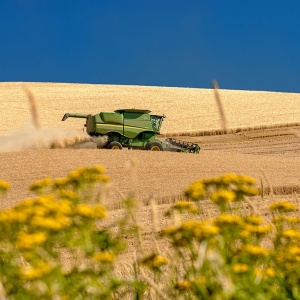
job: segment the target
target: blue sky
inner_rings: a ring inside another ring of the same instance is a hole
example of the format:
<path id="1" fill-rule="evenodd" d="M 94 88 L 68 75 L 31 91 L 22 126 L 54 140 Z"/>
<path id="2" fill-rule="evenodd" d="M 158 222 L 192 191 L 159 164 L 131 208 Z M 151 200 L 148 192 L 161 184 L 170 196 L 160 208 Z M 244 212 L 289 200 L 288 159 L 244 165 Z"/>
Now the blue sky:
<path id="1" fill-rule="evenodd" d="M 0 0 L 0 81 L 70 82 L 77 83 L 144 85 L 210 88 L 212 79 L 216 79 L 220 87 L 226 89 L 259 90 L 291 92 L 300 92 L 300 0 L 275 1 L 261 0 L 244 1 L 160 0 L 72 0 Z"/>

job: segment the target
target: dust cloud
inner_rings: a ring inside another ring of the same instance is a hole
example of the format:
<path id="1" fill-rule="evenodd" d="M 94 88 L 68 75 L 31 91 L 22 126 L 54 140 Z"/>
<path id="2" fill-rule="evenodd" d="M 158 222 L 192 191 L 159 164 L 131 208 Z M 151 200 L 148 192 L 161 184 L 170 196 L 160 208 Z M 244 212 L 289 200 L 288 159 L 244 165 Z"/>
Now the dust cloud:
<path id="1" fill-rule="evenodd" d="M 69 147 L 76 144 L 94 141 L 91 137 L 85 133 L 81 131 L 72 129 L 54 128 L 44 128 L 40 129 L 35 126 L 32 121 L 26 124 L 20 128 L 14 131 L 9 132 L 0 136 L 0 152 L 10 152 L 28 150 L 44 149 L 63 148 Z"/>

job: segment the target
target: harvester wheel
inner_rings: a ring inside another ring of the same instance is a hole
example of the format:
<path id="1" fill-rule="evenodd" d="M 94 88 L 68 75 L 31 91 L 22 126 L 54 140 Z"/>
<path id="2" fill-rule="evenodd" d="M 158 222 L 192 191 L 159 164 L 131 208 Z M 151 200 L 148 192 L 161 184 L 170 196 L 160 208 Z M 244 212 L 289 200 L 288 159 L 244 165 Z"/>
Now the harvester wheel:
<path id="1" fill-rule="evenodd" d="M 108 148 L 114 150 L 120 150 L 122 149 L 122 145 L 118 142 L 114 141 L 110 143 L 109 142 Z"/>
<path id="2" fill-rule="evenodd" d="M 157 142 L 149 142 L 146 146 L 146 150 L 155 151 L 163 151 L 163 148 L 161 144 Z"/>

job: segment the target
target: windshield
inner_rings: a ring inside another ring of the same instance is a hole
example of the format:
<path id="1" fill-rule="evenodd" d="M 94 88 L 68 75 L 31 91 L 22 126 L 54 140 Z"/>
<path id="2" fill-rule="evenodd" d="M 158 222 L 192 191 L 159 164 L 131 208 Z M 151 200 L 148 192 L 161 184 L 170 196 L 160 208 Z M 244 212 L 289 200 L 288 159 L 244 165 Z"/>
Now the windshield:
<path id="1" fill-rule="evenodd" d="M 164 117 L 160 116 L 151 115 L 150 118 L 152 125 L 153 126 L 155 130 L 159 132 L 160 131 L 161 123 L 163 118 Z"/>

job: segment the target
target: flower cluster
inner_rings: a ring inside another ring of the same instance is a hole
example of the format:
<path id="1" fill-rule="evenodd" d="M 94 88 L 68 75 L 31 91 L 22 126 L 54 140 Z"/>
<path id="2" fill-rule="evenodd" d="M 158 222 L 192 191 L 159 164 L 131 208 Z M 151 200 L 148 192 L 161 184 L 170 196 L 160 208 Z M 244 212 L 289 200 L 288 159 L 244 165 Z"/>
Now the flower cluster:
<path id="1" fill-rule="evenodd" d="M 199 180 L 191 184 L 185 191 L 184 196 L 194 201 L 198 201 L 203 199 L 209 196 L 212 202 L 218 205 L 222 212 L 227 210 L 228 205 L 232 202 L 237 202 L 243 200 L 245 196 L 254 196 L 258 194 L 258 190 L 254 187 L 255 183 L 254 179 L 245 175 L 238 175 L 231 173 L 229 173 L 218 177 L 201 180 Z"/>

